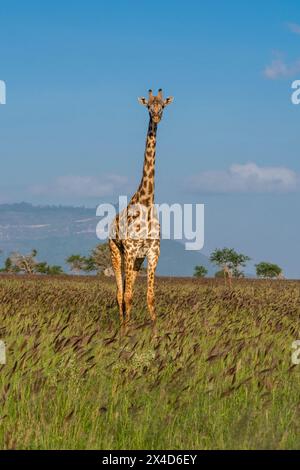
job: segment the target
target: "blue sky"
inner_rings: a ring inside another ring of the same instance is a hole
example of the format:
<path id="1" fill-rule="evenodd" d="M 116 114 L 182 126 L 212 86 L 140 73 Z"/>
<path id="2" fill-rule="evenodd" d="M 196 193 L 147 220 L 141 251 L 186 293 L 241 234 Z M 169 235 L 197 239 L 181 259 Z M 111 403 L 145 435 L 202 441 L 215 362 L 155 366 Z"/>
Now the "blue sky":
<path id="1" fill-rule="evenodd" d="M 0 78 L 7 84 L 7 104 L 0 107 L 0 139 L 1 145 L 0 202 L 24 200 L 35 203 L 63 203 L 92 206 L 104 201 L 115 201 L 119 193 L 131 194 L 139 183 L 148 117 L 146 110 L 138 104 L 137 97 L 145 95 L 148 89 L 162 87 L 166 95 L 174 95 L 174 102 L 165 112 L 158 134 L 156 196 L 157 202 L 197 202 L 206 204 L 205 246 L 202 252 L 207 253 L 217 246 L 229 245 L 248 254 L 256 262 L 263 259 L 280 263 L 287 276 L 300 277 L 299 216 L 299 135 L 300 107 L 291 104 L 291 83 L 300 77 L 300 9 L 296 1 L 193 1 L 122 1 L 22 2 L 13 0 L 0 5 Z"/>

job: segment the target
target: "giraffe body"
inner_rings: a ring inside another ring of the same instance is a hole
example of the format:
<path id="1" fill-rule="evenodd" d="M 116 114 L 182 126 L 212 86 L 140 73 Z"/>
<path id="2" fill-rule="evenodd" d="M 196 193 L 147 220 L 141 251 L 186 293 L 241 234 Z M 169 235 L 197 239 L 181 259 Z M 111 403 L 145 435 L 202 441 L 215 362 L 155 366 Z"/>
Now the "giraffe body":
<path id="1" fill-rule="evenodd" d="M 137 275 L 146 257 L 148 262 L 147 271 L 147 303 L 151 319 L 154 323 L 156 319 L 154 291 L 155 272 L 160 253 L 160 227 L 154 204 L 155 161 L 157 125 L 161 118 L 164 107 L 173 101 L 173 97 L 163 100 L 161 89 L 156 97 L 149 89 L 149 99 L 139 98 L 140 103 L 148 108 L 150 117 L 144 158 L 143 175 L 139 187 L 131 199 L 126 209 L 116 216 L 111 228 L 111 234 L 109 240 L 112 264 L 116 279 L 117 287 L 117 299 L 121 324 L 129 322 L 132 303 L 134 285 Z"/>

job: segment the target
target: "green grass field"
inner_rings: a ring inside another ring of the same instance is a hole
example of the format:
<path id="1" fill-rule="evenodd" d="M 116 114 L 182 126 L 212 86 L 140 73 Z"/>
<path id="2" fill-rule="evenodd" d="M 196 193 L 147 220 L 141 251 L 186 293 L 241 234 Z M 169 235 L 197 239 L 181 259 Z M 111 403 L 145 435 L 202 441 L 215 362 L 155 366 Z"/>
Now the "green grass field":
<path id="1" fill-rule="evenodd" d="M 0 277 L 0 338 L 6 342 L 7 364 L 0 366 L 0 448 L 5 449 L 291 449 L 300 448 L 300 367 L 291 363 L 292 342 L 300 338 L 300 283 L 289 281 L 238 281 L 231 292 L 216 280 L 157 279 L 157 309 L 158 315 L 157 336 L 153 335 L 146 308 L 144 279 L 137 280 L 131 327 L 126 337 L 120 335 L 114 281 L 107 279 L 64 277 L 60 278 L 24 277 Z"/>

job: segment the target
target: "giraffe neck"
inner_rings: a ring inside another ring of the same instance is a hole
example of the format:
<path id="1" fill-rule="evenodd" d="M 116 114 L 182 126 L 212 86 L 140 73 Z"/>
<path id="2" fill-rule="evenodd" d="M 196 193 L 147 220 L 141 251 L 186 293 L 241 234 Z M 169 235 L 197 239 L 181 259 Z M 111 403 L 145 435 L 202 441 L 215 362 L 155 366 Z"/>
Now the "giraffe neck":
<path id="1" fill-rule="evenodd" d="M 142 204 L 146 206 L 150 206 L 154 204 L 155 161 L 156 147 L 156 140 L 157 124 L 153 122 L 151 116 L 150 118 L 146 141 L 146 145 L 144 159 L 143 171 L 143 175 L 138 189 L 130 202 Z"/>

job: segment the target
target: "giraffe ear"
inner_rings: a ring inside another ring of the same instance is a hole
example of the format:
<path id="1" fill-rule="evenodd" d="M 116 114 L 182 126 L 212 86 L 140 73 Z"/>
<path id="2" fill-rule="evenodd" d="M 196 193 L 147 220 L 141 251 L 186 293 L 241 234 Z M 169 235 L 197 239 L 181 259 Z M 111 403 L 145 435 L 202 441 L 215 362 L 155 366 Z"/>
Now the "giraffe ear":
<path id="1" fill-rule="evenodd" d="M 149 105 L 148 104 L 148 101 L 143 97 L 139 97 L 138 99 L 139 103 L 145 106 Z"/>
<path id="2" fill-rule="evenodd" d="M 174 99 L 174 97 L 169 97 L 165 99 L 164 102 L 164 106 L 166 106 L 172 103 Z"/>

